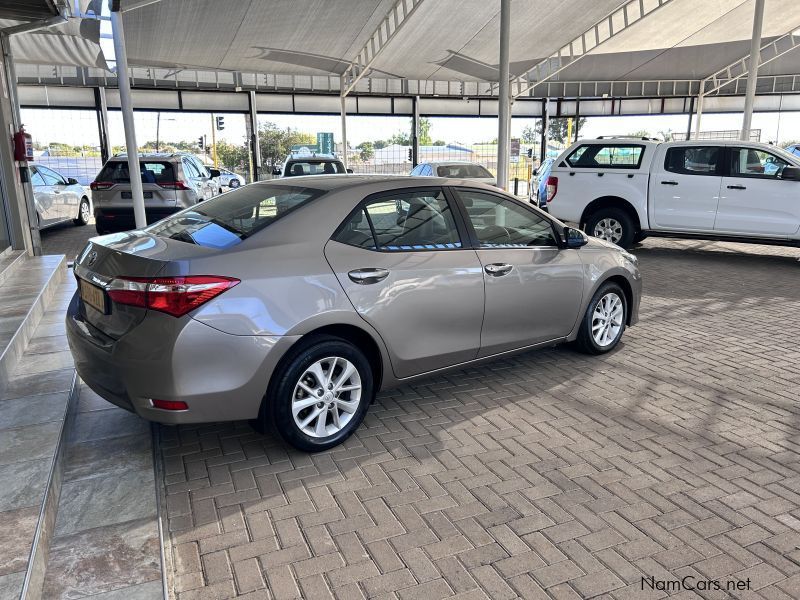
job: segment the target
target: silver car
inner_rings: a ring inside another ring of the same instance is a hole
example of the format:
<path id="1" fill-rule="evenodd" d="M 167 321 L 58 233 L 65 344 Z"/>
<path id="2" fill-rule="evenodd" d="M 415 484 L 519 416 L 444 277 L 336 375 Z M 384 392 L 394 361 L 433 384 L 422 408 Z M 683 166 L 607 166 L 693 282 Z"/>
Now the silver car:
<path id="1" fill-rule="evenodd" d="M 636 323 L 642 284 L 635 257 L 616 246 L 587 236 L 497 189 L 469 181 L 424 177 L 352 176 L 328 177 L 313 176 L 254 183 L 180 212 L 144 230 L 93 238 L 78 256 L 74 270 L 79 286 L 66 315 L 68 339 L 79 375 L 100 396 L 147 419 L 171 424 L 251 419 L 263 427 L 270 426 L 296 448 L 317 452 L 343 442 L 358 427 L 377 391 L 436 372 L 519 351 L 570 341 L 587 353 L 600 354 L 615 349 L 626 327 Z"/>
<path id="2" fill-rule="evenodd" d="M 44 228 L 67 221 L 71 221 L 78 225 L 86 225 L 90 219 L 92 214 L 90 201 L 84 187 L 74 178 L 68 178 L 49 168 L 35 163 L 30 165 L 30 175 L 34 196 L 39 227 Z"/>
<path id="3" fill-rule="evenodd" d="M 186 153 L 158 153 L 139 155 L 140 173 L 148 223 L 152 223 L 176 212 L 211 198 L 221 192 L 219 180 L 220 171 L 206 167 L 196 156 Z M 101 234 L 130 230 L 135 226 L 128 162 L 126 154 L 119 154 L 108 160 L 90 185 L 92 195 L 97 232 Z"/>
<path id="4" fill-rule="evenodd" d="M 221 186 L 225 186 L 231 189 L 234 189 L 246 184 L 244 177 L 225 168 L 221 167 L 219 168 L 220 174 L 218 180 Z"/>

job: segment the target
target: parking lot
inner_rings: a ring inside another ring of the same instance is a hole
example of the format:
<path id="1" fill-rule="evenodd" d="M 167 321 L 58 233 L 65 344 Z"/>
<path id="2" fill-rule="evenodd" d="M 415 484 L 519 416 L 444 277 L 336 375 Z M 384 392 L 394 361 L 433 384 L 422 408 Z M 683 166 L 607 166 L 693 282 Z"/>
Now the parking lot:
<path id="1" fill-rule="evenodd" d="M 363 424 L 343 446 L 313 456 L 297 452 L 272 437 L 261 437 L 244 422 L 159 429 L 159 440 L 174 583 L 180 599 L 201 598 L 469 598 L 645 598 L 674 597 L 796 598 L 800 593 L 800 452 L 798 313 L 800 306 L 800 250 L 773 247 L 649 239 L 636 249 L 645 283 L 640 320 L 613 354 L 592 358 L 561 348 L 533 352 L 436 377 L 380 394 Z M 741 580 L 738 591 L 702 590 L 706 579 L 733 586 Z"/>

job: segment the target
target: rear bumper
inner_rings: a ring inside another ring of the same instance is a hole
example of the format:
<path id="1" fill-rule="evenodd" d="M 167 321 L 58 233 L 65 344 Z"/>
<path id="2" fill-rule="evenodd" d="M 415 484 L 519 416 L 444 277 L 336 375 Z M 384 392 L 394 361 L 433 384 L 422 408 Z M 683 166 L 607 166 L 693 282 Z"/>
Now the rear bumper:
<path id="1" fill-rule="evenodd" d="M 157 313 L 148 316 L 132 330 L 117 340 L 108 337 L 85 321 L 80 312 L 80 301 L 76 292 L 69 306 L 66 318 L 67 337 L 78 374 L 89 387 L 106 400 L 151 421 L 173 424 L 252 419 L 257 417 L 270 378 L 279 360 L 299 336 L 238 336 L 227 334 L 186 316 L 182 327 L 164 327 L 162 320 L 173 318 Z M 150 399 L 181 400 L 188 404 L 188 411 L 171 411 L 154 408 Z"/>
<path id="2" fill-rule="evenodd" d="M 94 211 L 94 215 L 98 230 L 112 232 L 127 231 L 136 228 L 133 208 L 104 208 L 95 206 Z M 147 223 L 152 224 L 181 210 L 184 208 L 179 206 L 171 207 L 152 207 L 146 206 L 145 208 Z"/>

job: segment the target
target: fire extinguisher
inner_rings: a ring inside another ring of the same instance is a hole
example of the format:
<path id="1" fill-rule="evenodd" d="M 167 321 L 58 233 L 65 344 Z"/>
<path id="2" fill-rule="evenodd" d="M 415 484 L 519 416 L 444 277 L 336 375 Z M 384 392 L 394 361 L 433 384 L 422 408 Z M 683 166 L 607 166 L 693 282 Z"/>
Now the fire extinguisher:
<path id="1" fill-rule="evenodd" d="M 25 131 L 24 126 L 21 125 L 18 131 L 14 135 L 13 139 L 14 143 L 14 161 L 32 161 L 34 158 L 32 136 Z"/>

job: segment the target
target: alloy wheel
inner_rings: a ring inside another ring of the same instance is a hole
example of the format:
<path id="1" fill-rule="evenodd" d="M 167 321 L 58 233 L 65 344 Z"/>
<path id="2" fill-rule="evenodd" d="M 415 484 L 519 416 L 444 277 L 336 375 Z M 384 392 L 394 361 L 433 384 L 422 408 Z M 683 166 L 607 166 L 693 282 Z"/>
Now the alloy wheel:
<path id="1" fill-rule="evenodd" d="M 89 203 L 85 201 L 82 201 L 80 207 L 80 217 L 83 222 L 87 223 L 91 216 L 90 210 Z"/>
<path id="2" fill-rule="evenodd" d="M 321 359 L 315 362 L 306 369 L 295 386 L 292 398 L 292 413 L 296 426 L 306 435 L 316 438 L 325 438 L 337 433 L 346 427 L 360 406 L 362 387 L 361 378 L 357 368 L 345 358 L 333 356 Z"/>
<path id="3" fill-rule="evenodd" d="M 600 220 L 595 226 L 592 235 L 599 238 L 616 244 L 622 239 L 623 233 L 623 229 L 621 223 L 613 218 L 607 217 Z"/>
<path id="4" fill-rule="evenodd" d="M 602 348 L 611 345 L 618 337 L 623 326 L 624 306 L 622 299 L 614 292 L 609 292 L 600 298 L 595 307 L 592 316 L 592 336 L 596 344 Z"/>

